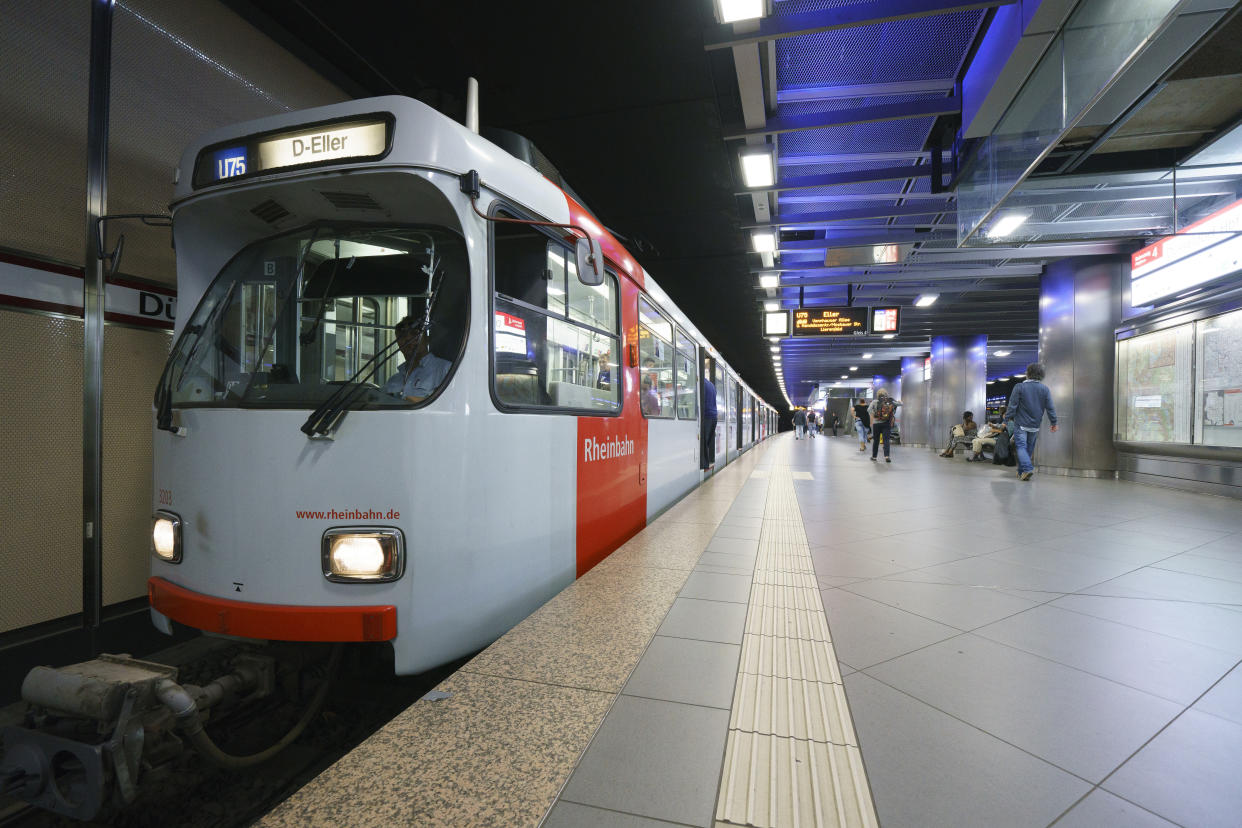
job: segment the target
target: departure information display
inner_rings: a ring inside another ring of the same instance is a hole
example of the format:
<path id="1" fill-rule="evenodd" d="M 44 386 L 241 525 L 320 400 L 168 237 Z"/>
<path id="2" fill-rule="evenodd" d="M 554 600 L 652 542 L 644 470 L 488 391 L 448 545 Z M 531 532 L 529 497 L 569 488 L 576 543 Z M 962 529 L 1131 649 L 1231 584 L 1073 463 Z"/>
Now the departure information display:
<path id="1" fill-rule="evenodd" d="M 814 336 L 818 337 L 867 335 L 870 309 L 866 307 L 839 307 L 837 308 L 820 308 L 798 309 L 793 312 L 793 336 Z"/>
<path id="2" fill-rule="evenodd" d="M 899 333 L 899 307 L 893 307 L 883 308 L 877 307 L 872 309 L 871 334 Z"/>

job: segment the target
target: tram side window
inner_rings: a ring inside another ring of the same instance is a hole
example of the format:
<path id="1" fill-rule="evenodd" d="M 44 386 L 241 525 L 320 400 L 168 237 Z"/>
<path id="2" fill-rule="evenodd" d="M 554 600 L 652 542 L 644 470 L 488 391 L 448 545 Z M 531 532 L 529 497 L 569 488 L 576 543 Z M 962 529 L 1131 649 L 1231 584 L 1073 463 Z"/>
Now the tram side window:
<path id="1" fill-rule="evenodd" d="M 640 406 L 643 414 L 649 418 L 673 418 L 675 407 L 673 325 L 649 302 L 641 295 L 638 299 L 640 376 Z"/>
<path id="2" fill-rule="evenodd" d="M 675 380 L 676 384 L 676 409 L 678 419 L 697 419 L 697 376 L 694 370 L 696 362 L 696 344 L 679 328 L 676 332 Z"/>
<path id="3" fill-rule="evenodd" d="M 609 413 L 620 410 L 621 378 L 617 358 L 620 353 L 617 318 L 617 281 L 611 272 L 599 287 L 583 286 L 578 279 L 575 260 L 566 247 L 530 225 L 494 225 L 493 365 L 496 397 L 503 405 Z"/>

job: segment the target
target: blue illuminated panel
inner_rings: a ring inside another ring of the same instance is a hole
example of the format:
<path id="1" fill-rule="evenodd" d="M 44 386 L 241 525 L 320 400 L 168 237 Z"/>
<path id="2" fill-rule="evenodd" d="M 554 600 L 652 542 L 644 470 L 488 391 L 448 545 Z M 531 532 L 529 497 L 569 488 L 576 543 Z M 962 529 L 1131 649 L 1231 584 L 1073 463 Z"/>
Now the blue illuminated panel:
<path id="1" fill-rule="evenodd" d="M 207 182 L 215 182 L 243 175 L 247 172 L 247 148 L 243 146 L 219 149 L 209 155 L 210 171 Z"/>

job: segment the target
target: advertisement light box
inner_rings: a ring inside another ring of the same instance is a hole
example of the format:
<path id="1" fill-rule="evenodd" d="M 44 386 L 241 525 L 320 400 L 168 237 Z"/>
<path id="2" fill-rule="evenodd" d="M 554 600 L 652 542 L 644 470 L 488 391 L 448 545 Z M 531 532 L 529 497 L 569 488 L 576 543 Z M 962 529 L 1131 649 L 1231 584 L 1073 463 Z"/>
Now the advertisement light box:
<path id="1" fill-rule="evenodd" d="M 809 336 L 845 336 L 866 335 L 868 330 L 869 307 L 840 307 L 838 308 L 820 308 L 800 309 L 793 311 L 793 337 Z"/>

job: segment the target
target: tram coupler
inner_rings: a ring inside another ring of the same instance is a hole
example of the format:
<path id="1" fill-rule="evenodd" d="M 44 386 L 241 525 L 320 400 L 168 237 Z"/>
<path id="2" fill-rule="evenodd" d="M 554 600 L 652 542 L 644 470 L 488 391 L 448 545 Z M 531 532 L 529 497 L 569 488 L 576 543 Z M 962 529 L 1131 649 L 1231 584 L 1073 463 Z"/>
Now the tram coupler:
<path id="1" fill-rule="evenodd" d="M 246 702 L 270 695 L 275 689 L 275 659 L 247 652 L 234 659 L 230 672 L 201 687 L 177 684 L 178 668 L 107 653 L 96 659 L 60 668 L 36 667 L 29 672 L 22 684 L 22 700 L 27 703 L 26 726 L 0 727 L 4 750 L 0 763 L 0 780 L 5 792 L 40 808 L 80 820 L 94 819 L 114 795 L 127 804 L 135 799 L 141 770 L 184 749 L 176 730 L 186 727 L 169 700 L 179 699 L 199 728 L 205 712 L 224 701 Z"/>

